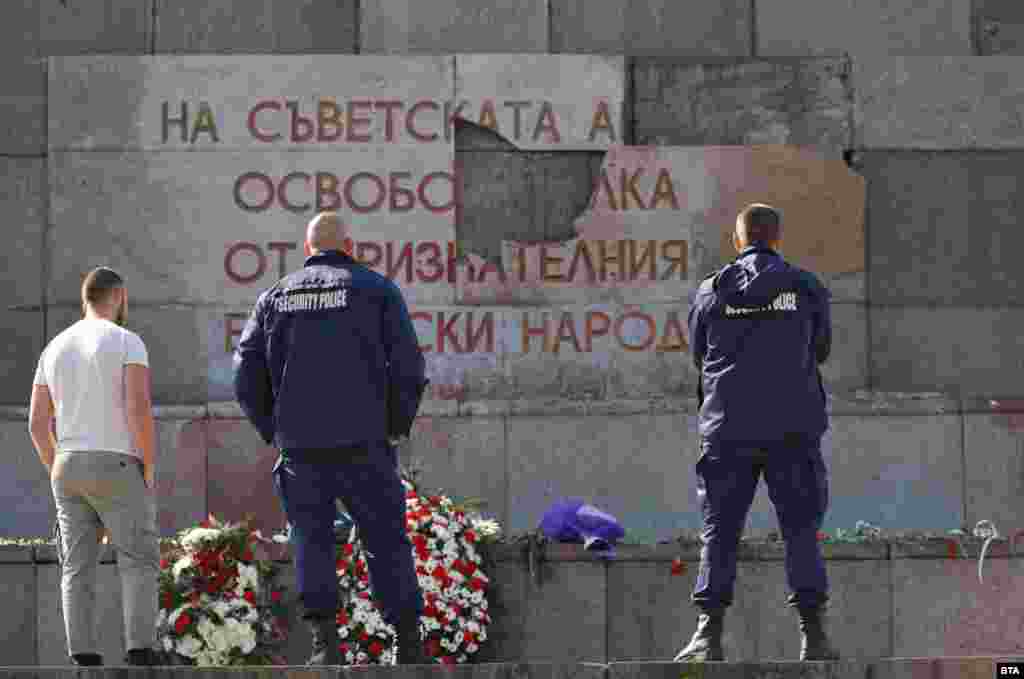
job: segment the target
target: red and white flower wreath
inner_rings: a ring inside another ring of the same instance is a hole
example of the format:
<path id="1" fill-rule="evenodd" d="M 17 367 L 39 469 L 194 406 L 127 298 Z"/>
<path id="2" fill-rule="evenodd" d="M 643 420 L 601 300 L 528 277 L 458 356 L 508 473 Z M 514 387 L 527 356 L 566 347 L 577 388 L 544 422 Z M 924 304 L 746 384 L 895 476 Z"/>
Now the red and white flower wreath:
<path id="1" fill-rule="evenodd" d="M 467 663 L 487 638 L 486 630 L 491 621 L 488 611 L 487 588 L 490 581 L 481 568 L 482 560 L 476 548 L 478 544 L 496 537 L 500 531 L 496 522 L 470 517 L 446 496 L 421 497 L 410 482 L 403 481 L 406 488 L 407 529 L 413 545 L 416 570 L 425 605 L 421 625 L 426 653 L 440 664 Z M 341 602 L 337 616 L 343 661 L 348 664 L 393 664 L 395 629 L 384 621 L 378 603 L 373 600 L 364 548 L 354 533 L 338 548 L 336 568 L 341 588 Z"/>

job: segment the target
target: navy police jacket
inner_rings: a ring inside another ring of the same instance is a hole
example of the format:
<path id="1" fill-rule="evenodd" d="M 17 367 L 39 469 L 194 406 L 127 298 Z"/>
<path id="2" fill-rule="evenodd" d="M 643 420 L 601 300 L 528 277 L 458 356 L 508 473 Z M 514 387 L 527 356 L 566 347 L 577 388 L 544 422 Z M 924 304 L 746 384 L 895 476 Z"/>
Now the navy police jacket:
<path id="1" fill-rule="evenodd" d="M 329 251 L 307 258 L 304 267 L 279 281 L 259 297 L 243 331 L 234 358 L 234 387 L 241 408 L 266 442 L 282 450 L 335 448 L 409 435 L 426 385 L 424 360 L 402 294 L 393 282 L 361 265 L 341 251 Z"/>
<path id="2" fill-rule="evenodd" d="M 778 253 L 766 247 L 754 246 L 744 249 L 733 263 L 702 282 L 697 291 L 688 321 L 693 360 L 700 376 L 698 429 L 703 440 L 729 442 L 773 442 L 791 439 L 820 437 L 827 428 L 826 399 L 819 368 L 831 351 L 831 324 L 828 292 L 815 275 L 787 263 Z"/>

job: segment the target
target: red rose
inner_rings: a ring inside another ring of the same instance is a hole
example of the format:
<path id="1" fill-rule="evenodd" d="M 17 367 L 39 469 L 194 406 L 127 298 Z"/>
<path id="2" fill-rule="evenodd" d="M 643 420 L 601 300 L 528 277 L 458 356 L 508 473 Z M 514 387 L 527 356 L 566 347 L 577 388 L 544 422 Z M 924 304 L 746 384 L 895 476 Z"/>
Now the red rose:
<path id="1" fill-rule="evenodd" d="M 443 580 L 449 578 L 447 571 L 442 566 L 438 565 L 431 574 L 436 578 Z"/>
<path id="2" fill-rule="evenodd" d="M 471 543 L 475 543 L 477 540 L 477 536 L 473 530 L 466 530 L 464 533 L 465 540 Z"/>
<path id="3" fill-rule="evenodd" d="M 173 607 L 173 594 L 169 592 L 165 592 L 162 598 L 162 608 L 169 610 Z"/>
<path id="4" fill-rule="evenodd" d="M 363 631 L 359 636 L 360 641 L 364 642 L 368 641 L 370 637 L 366 631 Z"/>
<path id="5" fill-rule="evenodd" d="M 479 591 L 483 589 L 485 583 L 477 578 L 472 578 L 469 583 L 470 588 L 474 591 Z"/>
<path id="6" fill-rule="evenodd" d="M 454 665 L 455 661 L 454 657 L 449 655 L 446 655 L 441 658 L 442 662 L 446 665 Z"/>
<path id="7" fill-rule="evenodd" d="M 476 643 L 476 634 L 471 631 L 464 631 L 464 637 L 468 643 Z"/>
<path id="8" fill-rule="evenodd" d="M 343 546 L 343 551 L 345 555 L 350 556 L 354 553 L 354 546 L 350 543 L 348 543 Z"/>
<path id="9" fill-rule="evenodd" d="M 344 654 L 349 652 L 349 646 L 346 642 L 342 642 L 339 647 L 339 650 Z"/>
<path id="10" fill-rule="evenodd" d="M 365 591 L 362 591 L 358 593 L 359 597 L 365 600 L 370 598 L 370 597 L 369 593 Z"/>
<path id="11" fill-rule="evenodd" d="M 276 590 L 271 593 L 271 600 L 275 603 L 281 602 L 282 594 L 280 590 Z"/>
<path id="12" fill-rule="evenodd" d="M 423 615 L 427 617 L 432 617 L 436 618 L 439 614 L 439 611 L 434 606 L 432 601 L 425 606 L 424 610 Z"/>
<path id="13" fill-rule="evenodd" d="M 251 547 L 247 547 L 245 551 L 242 556 L 242 560 L 247 562 L 255 560 L 254 554 Z"/>
<path id="14" fill-rule="evenodd" d="M 817 535 L 817 539 L 819 542 L 824 540 L 828 538 L 828 534 L 822 531 L 818 531 Z"/>
<path id="15" fill-rule="evenodd" d="M 170 567 L 170 562 L 166 559 L 161 559 L 160 562 L 160 568 L 161 570 L 165 570 Z"/>
<path id="16" fill-rule="evenodd" d="M 256 598 L 254 593 L 250 590 L 246 590 L 244 594 L 244 598 L 249 604 L 254 605 L 256 604 Z"/>
<path id="17" fill-rule="evenodd" d="M 421 565 L 417 565 L 416 570 L 417 574 L 425 576 L 429 574 L 425 568 L 425 567 Z"/>
<path id="18" fill-rule="evenodd" d="M 349 624 L 349 619 L 345 611 L 339 611 L 336 616 L 336 622 L 338 626 L 345 626 Z"/>
<path id="19" fill-rule="evenodd" d="M 219 588 L 215 581 L 212 581 L 207 584 L 205 589 L 207 594 L 213 595 L 217 593 Z"/>
<path id="20" fill-rule="evenodd" d="M 368 651 L 371 656 L 378 656 L 382 653 L 384 648 L 383 644 L 378 641 L 375 641 L 369 644 Z"/>
<path id="21" fill-rule="evenodd" d="M 671 567 L 671 574 L 674 576 L 682 575 L 686 572 L 687 568 L 681 559 L 677 558 L 673 560 Z"/>
<path id="22" fill-rule="evenodd" d="M 441 655 L 442 649 L 438 640 L 434 639 L 429 639 L 425 645 L 427 654 L 431 657 L 437 657 Z"/>
<path id="23" fill-rule="evenodd" d="M 406 493 L 406 498 L 409 499 L 414 499 L 418 496 L 414 490 L 408 490 Z"/>
<path id="24" fill-rule="evenodd" d="M 183 635 L 188 627 L 192 622 L 190 616 L 186 613 L 182 613 L 176 621 L 175 626 L 175 630 L 178 635 Z"/>

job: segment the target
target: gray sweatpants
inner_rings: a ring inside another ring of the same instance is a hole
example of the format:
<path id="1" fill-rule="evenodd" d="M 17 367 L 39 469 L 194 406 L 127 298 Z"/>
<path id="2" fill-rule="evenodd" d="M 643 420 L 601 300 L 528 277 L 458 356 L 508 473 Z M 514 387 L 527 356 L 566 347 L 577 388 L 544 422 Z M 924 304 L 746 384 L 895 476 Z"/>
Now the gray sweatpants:
<path id="1" fill-rule="evenodd" d="M 121 579 L 126 649 L 151 648 L 155 641 L 155 626 L 158 609 L 159 550 L 154 493 L 144 486 L 142 463 L 134 457 L 119 453 L 97 451 L 81 452 L 57 452 L 53 468 L 52 484 L 61 536 L 63 560 L 61 585 L 63 609 L 69 655 L 98 652 L 94 614 L 97 569 L 101 547 L 98 540 L 103 527 L 109 531 L 113 545 L 117 548 L 118 568 Z"/>

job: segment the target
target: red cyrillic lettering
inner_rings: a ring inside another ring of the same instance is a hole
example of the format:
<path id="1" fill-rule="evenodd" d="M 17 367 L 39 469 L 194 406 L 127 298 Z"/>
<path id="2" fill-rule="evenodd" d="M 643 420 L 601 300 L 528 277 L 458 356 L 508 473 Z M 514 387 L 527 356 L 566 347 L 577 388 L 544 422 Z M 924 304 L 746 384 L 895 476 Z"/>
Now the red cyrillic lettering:
<path id="1" fill-rule="evenodd" d="M 401 249 L 399 259 L 393 262 L 393 242 L 389 241 L 386 245 L 386 277 L 394 279 L 396 274 L 404 262 L 405 266 L 405 283 L 412 283 L 412 263 L 413 252 L 412 243 L 405 244 Z"/>
<path id="2" fill-rule="evenodd" d="M 347 105 L 346 126 L 347 130 L 346 139 L 349 142 L 367 143 L 371 141 L 370 135 L 358 135 L 355 129 L 359 126 L 371 124 L 372 120 L 368 118 L 357 117 L 357 108 L 361 108 L 368 109 L 372 108 L 372 102 L 365 100 L 350 100 Z"/>
<path id="3" fill-rule="evenodd" d="M 643 168 L 639 168 L 632 176 L 629 176 L 626 170 L 622 169 L 620 173 L 622 193 L 622 209 L 625 210 L 629 209 L 629 197 L 631 194 L 641 209 L 647 209 L 643 202 L 636 183 L 640 176 L 643 172 Z"/>
<path id="4" fill-rule="evenodd" d="M 532 328 L 529 323 L 530 312 L 523 312 L 522 321 L 522 353 L 528 353 L 530 348 L 530 337 L 537 336 L 543 337 L 542 351 L 547 351 L 550 346 L 551 341 L 550 330 L 550 320 L 548 312 L 542 312 L 543 320 L 543 326 L 540 328 Z"/>
<path id="5" fill-rule="evenodd" d="M 616 140 L 616 134 L 611 120 L 607 101 L 603 100 L 598 102 L 592 121 L 592 124 L 588 139 L 590 142 L 594 141 L 598 130 L 601 129 L 606 130 L 610 136 L 610 141 L 614 143 Z"/>
<path id="6" fill-rule="evenodd" d="M 414 120 L 417 113 L 423 108 L 429 108 L 435 111 L 439 111 L 440 107 L 436 102 L 427 100 L 418 102 L 410 109 L 406 115 L 406 128 L 409 134 L 415 139 L 420 142 L 431 142 L 438 139 L 439 134 L 435 132 L 428 135 L 424 135 L 418 132 L 414 125 Z"/>
<path id="7" fill-rule="evenodd" d="M 392 212 L 409 212 L 414 208 L 416 200 L 416 196 L 413 190 L 398 186 L 397 179 L 411 179 L 411 172 L 393 172 L 389 174 L 389 207 Z M 406 198 L 404 204 L 399 204 L 399 196 Z"/>
<path id="8" fill-rule="evenodd" d="M 336 210 L 340 208 L 342 204 L 342 198 L 338 191 L 338 179 L 334 174 L 325 172 L 317 172 L 315 177 L 316 179 L 316 208 L 318 212 L 328 210 Z M 329 203 L 324 200 L 325 196 L 333 198 Z"/>
<path id="9" fill-rule="evenodd" d="M 556 119 L 551 102 L 543 102 L 542 106 L 534 132 L 533 139 L 535 143 L 543 131 L 547 131 L 551 137 L 550 142 L 555 143 L 560 143 L 560 135 L 557 128 Z"/>
<path id="10" fill-rule="evenodd" d="M 609 317 L 606 313 L 598 311 L 587 311 L 585 318 L 585 352 L 592 352 L 592 338 L 597 337 L 606 336 L 611 326 L 611 321 Z M 601 319 L 603 323 L 602 328 L 595 328 L 594 319 Z"/>
<path id="11" fill-rule="evenodd" d="M 295 101 L 287 101 L 286 106 L 291 113 L 290 122 L 290 138 L 292 142 L 306 142 L 313 138 L 315 131 L 315 126 L 312 120 L 300 115 L 299 110 L 299 103 Z"/>
<path id="12" fill-rule="evenodd" d="M 630 280 L 636 280 L 639 272 L 646 262 L 649 269 L 648 276 L 648 280 L 656 280 L 656 265 L 655 258 L 657 247 L 657 241 L 653 240 L 646 241 L 647 246 L 641 254 L 641 259 L 637 260 L 637 251 L 639 242 L 632 239 L 628 241 L 630 253 Z"/>
<path id="13" fill-rule="evenodd" d="M 637 311 L 629 311 L 616 319 L 614 331 L 621 347 L 627 351 L 640 351 L 648 349 L 656 339 L 656 328 L 654 320 L 648 315 Z M 632 319 L 637 319 L 647 324 L 647 337 L 641 344 L 637 345 L 629 344 L 623 334 L 623 326 L 626 321 Z"/>
<path id="14" fill-rule="evenodd" d="M 416 246 L 416 253 L 418 257 L 428 252 L 432 254 L 422 263 L 434 266 L 434 273 L 429 275 L 425 273 L 418 261 L 416 272 L 420 281 L 430 283 L 436 282 L 442 278 L 444 274 L 444 266 L 441 260 L 442 252 L 439 244 L 435 242 L 422 242 Z"/>
<path id="15" fill-rule="evenodd" d="M 565 277 L 560 273 L 548 274 L 549 264 L 554 264 L 559 269 L 562 261 L 561 257 L 548 256 L 547 252 L 547 246 L 541 245 L 539 248 L 542 280 L 550 282 L 565 282 Z"/>
<path id="16" fill-rule="evenodd" d="M 580 238 L 577 242 L 573 258 L 571 261 L 570 267 L 565 279 L 569 281 L 576 281 L 576 271 L 581 258 L 581 252 L 585 262 L 587 274 L 586 281 L 591 283 L 595 281 L 596 277 L 587 242 L 586 240 Z"/>
<path id="17" fill-rule="evenodd" d="M 473 323 L 473 312 L 468 312 L 466 326 L 468 335 L 466 350 L 471 353 L 476 351 L 482 337 L 485 341 L 483 351 L 487 353 L 494 353 L 494 321 L 492 312 L 485 312 L 479 325 L 474 332 Z"/>
<path id="18" fill-rule="evenodd" d="M 679 210 L 679 204 L 674 189 L 672 180 L 668 170 L 663 168 L 659 172 L 656 184 L 655 191 L 650 208 L 657 208 L 659 203 L 663 200 L 668 200 L 671 207 L 675 210 Z"/>
<path id="19" fill-rule="evenodd" d="M 661 280 L 668 280 L 674 271 L 679 270 L 679 280 L 684 280 L 687 272 L 687 241 L 681 240 L 670 240 L 662 243 L 661 254 L 662 258 L 672 263 L 668 270 L 662 274 Z M 670 250 L 677 250 L 675 257 L 669 254 Z"/>
<path id="20" fill-rule="evenodd" d="M 342 114 L 335 101 L 331 99 L 327 99 L 318 101 L 318 115 L 317 140 L 321 142 L 330 142 L 338 140 L 341 136 L 344 126 L 341 116 Z"/>
<path id="21" fill-rule="evenodd" d="M 387 100 L 385 101 L 379 101 L 375 102 L 375 109 L 384 109 L 386 118 L 385 121 L 385 140 L 388 142 L 394 142 L 394 131 L 393 110 L 402 108 L 403 102 L 399 100 Z"/>
<path id="22" fill-rule="evenodd" d="M 275 101 L 262 101 L 252 108 L 247 119 L 247 125 L 251 135 L 259 141 L 264 142 L 273 142 L 280 138 L 281 134 L 276 132 L 271 134 L 266 134 L 260 131 L 257 125 L 256 116 L 264 110 L 270 110 L 281 111 L 281 105 Z"/>
<path id="23" fill-rule="evenodd" d="M 367 172 L 360 172 L 350 177 L 346 182 L 343 191 L 345 200 L 352 210 L 359 213 L 367 213 L 377 211 L 386 199 L 386 188 L 383 180 L 375 174 Z M 354 187 L 357 182 L 364 178 L 369 178 L 375 185 L 378 192 L 376 199 L 368 205 L 361 205 L 357 203 L 353 194 Z"/>
<path id="24" fill-rule="evenodd" d="M 674 310 L 667 313 L 665 329 L 657 346 L 657 351 L 670 352 L 678 352 L 688 350 L 688 344 L 685 333 L 677 314 Z M 673 334 L 676 339 L 669 339 Z"/>
<path id="25" fill-rule="evenodd" d="M 445 311 L 438 312 L 437 329 L 437 344 L 439 353 L 445 352 L 445 339 L 449 340 L 453 346 L 455 353 L 465 353 L 465 349 L 459 342 L 457 335 L 453 333 L 454 325 L 461 313 L 462 312 L 455 312 L 451 319 L 445 323 Z"/>
<path id="26" fill-rule="evenodd" d="M 438 171 L 426 175 L 420 183 L 417 192 L 420 202 L 432 212 L 437 213 L 442 213 L 450 210 L 455 207 L 456 201 L 455 195 L 456 191 L 456 183 L 454 178 L 451 173 L 444 171 Z M 447 204 L 439 206 L 431 203 L 428 198 L 426 192 L 428 187 L 433 181 L 439 177 L 447 179 L 453 188 L 453 194 L 452 198 Z"/>
<path id="27" fill-rule="evenodd" d="M 312 205 L 308 202 L 297 205 L 293 204 L 288 201 L 286 193 L 287 187 L 294 179 L 304 179 L 307 184 L 313 179 L 308 173 L 302 172 L 294 172 L 285 176 L 278 185 L 277 192 L 278 201 L 286 210 L 296 213 L 300 213 L 309 210 Z"/>
<path id="28" fill-rule="evenodd" d="M 297 246 L 295 242 L 270 242 L 266 245 L 269 250 L 278 252 L 279 256 L 279 277 L 283 277 L 287 275 L 286 256 L 286 252 L 295 250 Z"/>
<path id="29" fill-rule="evenodd" d="M 602 282 L 606 281 L 609 271 L 607 265 L 613 263 L 618 264 L 618 273 L 613 276 L 618 280 L 625 280 L 624 271 L 626 267 L 625 260 L 625 243 L 621 240 L 611 242 L 616 244 L 617 248 L 617 253 L 613 255 L 609 255 L 606 250 L 608 241 L 600 240 L 598 243 L 600 253 L 599 257 L 600 279 Z"/>
<path id="30" fill-rule="evenodd" d="M 572 312 L 563 312 L 558 331 L 555 337 L 551 353 L 558 354 L 561 341 L 564 339 L 573 341 L 574 350 L 579 354 L 581 350 L 575 329 L 575 324 Z M 564 335 L 568 331 L 569 337 Z"/>
<path id="31" fill-rule="evenodd" d="M 225 271 L 229 279 L 238 284 L 249 284 L 261 278 L 265 272 L 266 268 L 266 258 L 262 249 L 256 243 L 240 242 L 229 247 L 226 252 L 224 262 Z M 257 265 L 256 271 L 249 275 L 239 274 L 235 266 L 235 259 L 236 255 L 243 251 L 251 253 L 256 257 Z"/>
<path id="32" fill-rule="evenodd" d="M 275 189 L 272 180 L 263 173 L 255 172 L 247 172 L 239 177 L 234 184 L 233 193 L 235 203 L 237 207 L 248 212 L 262 212 L 269 208 L 273 203 L 275 195 Z M 253 179 L 262 185 L 266 196 L 262 202 L 251 204 L 247 202 L 243 199 L 243 190 L 246 184 Z"/>

